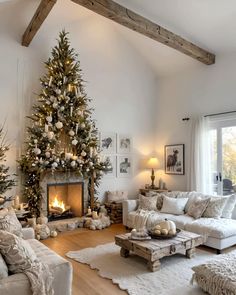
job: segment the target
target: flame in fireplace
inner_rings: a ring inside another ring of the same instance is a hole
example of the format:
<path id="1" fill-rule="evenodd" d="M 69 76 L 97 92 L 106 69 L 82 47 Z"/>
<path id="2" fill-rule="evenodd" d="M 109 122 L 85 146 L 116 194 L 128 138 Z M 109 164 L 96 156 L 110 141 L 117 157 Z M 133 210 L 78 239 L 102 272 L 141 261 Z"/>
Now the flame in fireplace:
<path id="1" fill-rule="evenodd" d="M 51 207 L 55 207 L 60 208 L 64 211 L 63 212 L 66 210 L 65 207 L 65 205 L 63 201 L 59 201 L 57 197 L 58 196 L 55 196 L 53 202 L 51 203 Z"/>

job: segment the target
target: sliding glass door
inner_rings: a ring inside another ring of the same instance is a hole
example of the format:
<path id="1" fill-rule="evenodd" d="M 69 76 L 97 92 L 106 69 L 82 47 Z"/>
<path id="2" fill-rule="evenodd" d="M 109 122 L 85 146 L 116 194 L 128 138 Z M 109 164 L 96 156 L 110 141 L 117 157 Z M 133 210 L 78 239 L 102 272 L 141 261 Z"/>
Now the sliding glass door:
<path id="1" fill-rule="evenodd" d="M 211 118 L 210 128 L 209 135 L 210 133 L 211 163 L 211 168 L 213 180 L 212 179 L 213 189 L 213 193 L 221 195 L 228 195 L 234 193 L 236 190 L 236 119 L 232 118 L 224 118 Z"/>

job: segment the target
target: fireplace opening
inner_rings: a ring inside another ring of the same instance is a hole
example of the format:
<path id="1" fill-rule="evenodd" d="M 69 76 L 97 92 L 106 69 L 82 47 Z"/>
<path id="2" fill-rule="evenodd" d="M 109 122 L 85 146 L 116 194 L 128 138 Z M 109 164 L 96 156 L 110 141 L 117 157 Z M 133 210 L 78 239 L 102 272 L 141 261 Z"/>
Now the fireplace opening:
<path id="1" fill-rule="evenodd" d="M 57 183 L 47 185 L 47 195 L 48 217 L 49 221 L 69 218 L 76 217 L 80 217 L 84 215 L 84 189 L 83 191 L 84 186 L 84 182 L 78 182 L 74 183 Z"/>

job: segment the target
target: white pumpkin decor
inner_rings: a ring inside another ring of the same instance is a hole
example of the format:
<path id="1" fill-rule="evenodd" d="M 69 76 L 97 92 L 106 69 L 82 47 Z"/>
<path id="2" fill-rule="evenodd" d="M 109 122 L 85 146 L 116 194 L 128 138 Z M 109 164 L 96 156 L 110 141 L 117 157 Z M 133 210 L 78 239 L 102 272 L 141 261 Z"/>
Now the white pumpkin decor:
<path id="1" fill-rule="evenodd" d="M 165 220 L 161 222 L 154 227 L 154 233 L 158 235 L 162 234 L 163 235 L 175 235 L 176 233 L 176 226 L 174 222 L 170 220 L 165 219 Z"/>
<path id="2" fill-rule="evenodd" d="M 54 231 L 51 231 L 50 236 L 54 238 L 57 237 L 58 234 L 56 230 L 52 230 Z"/>

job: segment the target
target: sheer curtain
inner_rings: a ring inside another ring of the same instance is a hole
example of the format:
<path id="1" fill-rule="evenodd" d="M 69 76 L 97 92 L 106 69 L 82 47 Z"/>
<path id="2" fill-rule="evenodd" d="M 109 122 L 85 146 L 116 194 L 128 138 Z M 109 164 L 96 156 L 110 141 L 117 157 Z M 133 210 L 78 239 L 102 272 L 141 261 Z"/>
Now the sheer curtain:
<path id="1" fill-rule="evenodd" d="M 211 150 L 209 128 L 209 117 L 200 117 L 192 120 L 191 133 L 190 159 L 189 175 L 188 182 L 188 189 L 191 191 L 195 191 L 204 193 L 209 194 L 213 194 L 213 189 L 211 167 Z"/>

